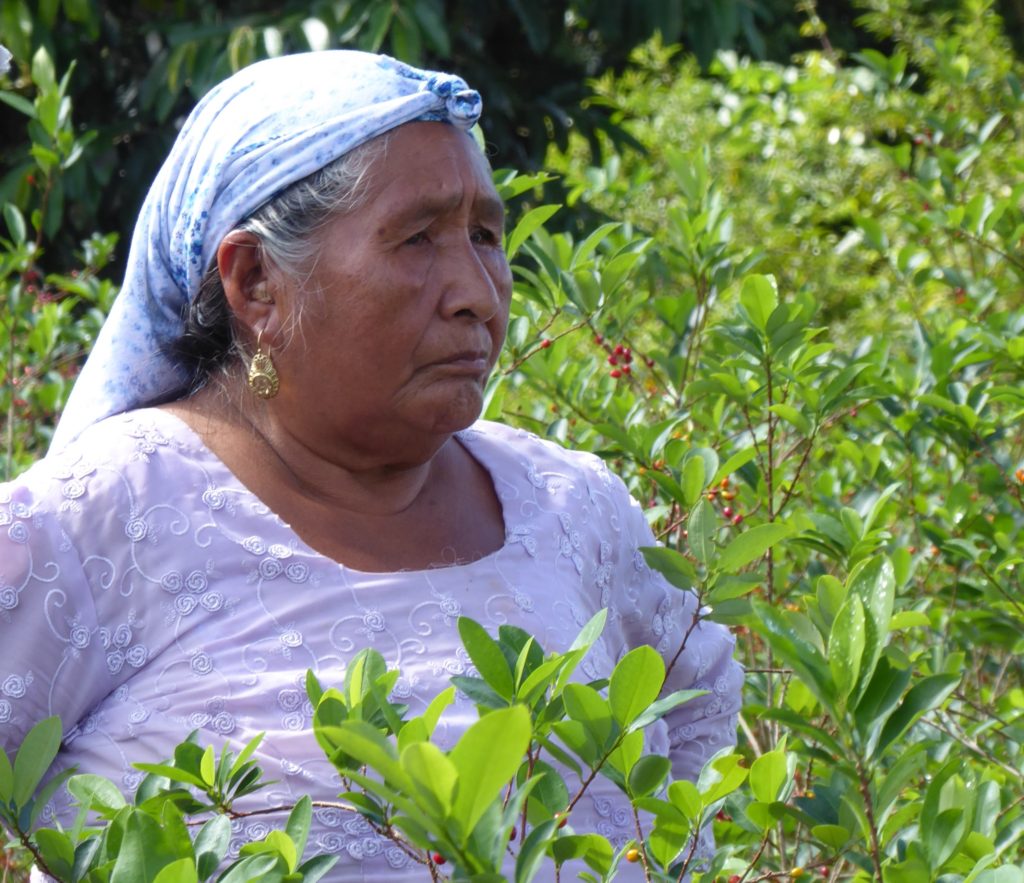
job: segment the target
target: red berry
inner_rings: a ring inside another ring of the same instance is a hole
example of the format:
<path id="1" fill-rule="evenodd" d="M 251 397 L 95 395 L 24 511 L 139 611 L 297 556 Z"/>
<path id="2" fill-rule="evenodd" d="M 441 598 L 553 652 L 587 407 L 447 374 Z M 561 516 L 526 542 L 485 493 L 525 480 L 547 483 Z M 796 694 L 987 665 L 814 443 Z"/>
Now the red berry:
<path id="1" fill-rule="evenodd" d="M 728 506 L 725 506 L 722 511 L 723 516 L 727 518 L 732 518 L 734 513 L 732 508 Z"/>
<path id="2" fill-rule="evenodd" d="M 607 363 L 614 366 L 618 364 L 618 359 L 613 353 L 607 357 Z"/>
<path id="3" fill-rule="evenodd" d="M 622 376 L 622 371 L 616 369 L 610 371 L 610 377 L 617 379 Z"/>
<path id="4" fill-rule="evenodd" d="M 615 355 L 624 355 L 626 352 L 626 348 L 621 344 L 615 346 L 614 351 Z"/>
<path id="5" fill-rule="evenodd" d="M 548 339 L 543 339 L 540 343 L 540 348 L 545 349 L 549 348 L 552 342 Z"/>
<path id="6" fill-rule="evenodd" d="M 601 334 L 595 334 L 593 339 L 595 344 L 600 345 L 602 344 L 604 339 Z"/>
<path id="7" fill-rule="evenodd" d="M 442 865 L 446 863 L 446 859 L 440 853 L 434 852 L 431 857 L 432 862 L 437 865 Z"/>
<path id="8" fill-rule="evenodd" d="M 624 361 L 628 364 L 632 363 L 633 359 L 632 354 L 627 350 L 624 356 Z"/>
<path id="9" fill-rule="evenodd" d="M 739 883 L 742 879 L 740 875 L 734 874 L 728 878 L 728 883 Z"/>
<path id="10" fill-rule="evenodd" d="M 622 368 L 622 372 L 625 374 L 630 374 L 631 372 L 631 368 L 629 364 L 627 364 Z"/>
<path id="11" fill-rule="evenodd" d="M 743 522 L 744 518 L 743 514 L 736 514 L 732 519 L 732 523 L 738 526 Z"/>
<path id="12" fill-rule="evenodd" d="M 656 361 L 652 358 L 647 358 L 645 361 L 647 366 L 650 367 L 654 367 Z"/>

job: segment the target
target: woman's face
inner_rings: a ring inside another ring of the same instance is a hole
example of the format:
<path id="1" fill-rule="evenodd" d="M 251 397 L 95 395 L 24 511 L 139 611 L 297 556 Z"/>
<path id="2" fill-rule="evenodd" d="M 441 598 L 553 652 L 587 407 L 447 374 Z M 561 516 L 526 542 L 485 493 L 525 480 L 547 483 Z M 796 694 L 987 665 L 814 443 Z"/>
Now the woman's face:
<path id="1" fill-rule="evenodd" d="M 391 134 L 386 150 L 373 162 L 366 200 L 355 212 L 332 219 L 316 236 L 319 249 L 303 291 L 289 285 L 281 292 L 284 322 L 304 298 L 293 337 L 273 354 L 281 380 L 280 395 L 270 403 L 285 426 L 311 448 L 327 456 L 341 443 L 374 452 L 410 450 L 428 440 L 436 441 L 473 423 L 481 412 L 485 384 L 504 342 L 512 285 L 511 272 L 502 247 L 504 208 L 491 180 L 489 166 L 470 136 L 445 123 L 417 122 L 401 126 Z"/>

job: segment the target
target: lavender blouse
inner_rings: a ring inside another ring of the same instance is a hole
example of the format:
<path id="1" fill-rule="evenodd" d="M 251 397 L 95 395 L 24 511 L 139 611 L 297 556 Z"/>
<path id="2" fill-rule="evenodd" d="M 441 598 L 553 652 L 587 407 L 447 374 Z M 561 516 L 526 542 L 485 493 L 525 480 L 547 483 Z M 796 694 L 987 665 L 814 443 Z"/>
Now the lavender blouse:
<path id="1" fill-rule="evenodd" d="M 205 743 L 229 740 L 237 749 L 257 733 L 266 732 L 257 759 L 275 785 L 253 796 L 254 806 L 288 803 L 307 793 L 320 800 L 337 799 L 338 779 L 311 736 L 311 709 L 302 685 L 310 667 L 325 685 L 340 684 L 346 662 L 362 647 L 373 647 L 402 672 L 394 692 L 415 716 L 454 674 L 473 673 L 455 627 L 459 615 L 470 616 L 492 630 L 507 622 L 531 632 L 547 651 L 566 649 L 582 625 L 601 607 L 609 608 L 607 630 L 578 670 L 587 679 L 605 676 L 623 652 L 647 642 L 670 659 L 692 619 L 695 598 L 670 586 L 644 563 L 639 547 L 655 543 L 640 509 L 597 457 L 565 450 L 522 431 L 482 421 L 458 435 L 460 441 L 490 474 L 503 510 L 506 534 L 503 548 L 472 563 L 408 572 L 357 572 L 315 552 L 237 480 L 184 423 L 162 410 L 146 409 L 112 417 L 87 429 L 76 441 L 0 489 L 0 743 L 10 754 L 33 723 L 48 715 L 61 715 L 66 733 L 59 763 L 109 777 L 129 793 L 143 777 L 130 764 L 164 759 L 196 727 Z M 672 756 L 675 776 L 695 778 L 706 758 L 734 741 L 742 678 L 727 629 L 702 621 L 671 676 L 671 689 L 704 688 L 709 694 L 678 709 L 648 731 L 648 749 Z M 310 849 L 340 854 L 331 880 L 426 880 L 426 871 L 352 813 L 316 810 Z M 576 830 L 595 830 L 620 843 L 633 836 L 632 818 L 615 788 L 599 779 L 572 815 Z M 441 719 L 435 740 L 449 746 L 476 716 L 472 703 L 461 695 Z M 236 821 L 234 850 L 284 818 L 258 816 Z"/>

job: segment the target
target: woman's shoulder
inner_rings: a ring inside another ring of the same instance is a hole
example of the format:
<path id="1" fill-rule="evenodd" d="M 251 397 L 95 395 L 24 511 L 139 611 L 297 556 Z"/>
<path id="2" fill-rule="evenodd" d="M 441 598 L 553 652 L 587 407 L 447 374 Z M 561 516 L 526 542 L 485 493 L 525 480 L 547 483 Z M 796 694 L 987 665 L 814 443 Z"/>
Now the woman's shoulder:
<path id="1" fill-rule="evenodd" d="M 602 460 L 592 453 L 570 449 L 553 440 L 543 438 L 527 429 L 485 420 L 480 420 L 467 430 L 460 433 L 460 437 L 468 437 L 500 456 L 504 456 L 511 462 L 531 465 L 537 470 L 556 472 L 577 473 L 605 484 L 615 480 Z"/>
<path id="2" fill-rule="evenodd" d="M 499 486 L 504 486 L 517 496 L 528 495 L 556 506 L 559 502 L 569 509 L 584 505 L 594 505 L 609 515 L 622 513 L 635 504 L 622 481 L 610 471 L 602 459 L 591 453 L 569 449 L 554 441 L 542 438 L 528 430 L 488 421 L 479 421 L 459 435 L 469 443 L 473 453 L 484 462 Z"/>
<path id="3" fill-rule="evenodd" d="M 91 426 L 74 440 L 59 450 L 48 453 L 21 475 L 0 486 L 0 504 L 39 518 L 52 515 L 61 520 L 86 513 L 85 506 L 112 501 L 116 496 L 128 499 L 134 509 L 149 494 L 160 493 L 160 477 L 183 479 L 187 473 L 187 463 L 196 463 L 201 454 L 195 439 L 180 422 L 156 409 L 143 409 L 110 417 Z"/>

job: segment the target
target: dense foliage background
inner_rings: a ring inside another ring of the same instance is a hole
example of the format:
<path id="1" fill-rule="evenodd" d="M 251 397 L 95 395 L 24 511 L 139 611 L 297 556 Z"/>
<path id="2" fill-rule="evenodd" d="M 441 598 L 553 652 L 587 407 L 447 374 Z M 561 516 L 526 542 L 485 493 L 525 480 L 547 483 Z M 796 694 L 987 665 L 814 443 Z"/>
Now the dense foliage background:
<path id="1" fill-rule="evenodd" d="M 1022 65 L 1008 35 L 1024 31 L 1019 2 L 868 0 L 854 5 L 768 2 L 378 3 L 245 5 L 139 4 L 118 11 L 87 0 L 10 1 L 0 8 L 0 38 L 15 54 L 15 66 L 2 88 L 5 233 L 0 249 L 3 460 L 9 475 L 41 455 L 56 413 L 114 294 L 131 218 L 181 118 L 198 94 L 229 71 L 265 54 L 334 45 L 373 47 L 458 69 L 485 94 L 495 163 L 532 174 L 495 173 L 511 203 L 516 294 L 507 353 L 490 392 L 488 414 L 606 457 L 644 504 L 667 551 L 653 560 L 675 583 L 700 592 L 707 616 L 732 626 L 749 673 L 739 746 L 751 778 L 710 775 L 697 796 L 654 783 L 644 796 L 661 827 L 637 845 L 649 874 L 678 872 L 687 850 L 668 833 L 712 822 L 721 849 L 701 880 L 796 878 L 979 881 L 1024 881 L 1022 528 L 1024 524 L 1024 91 Z"/>

